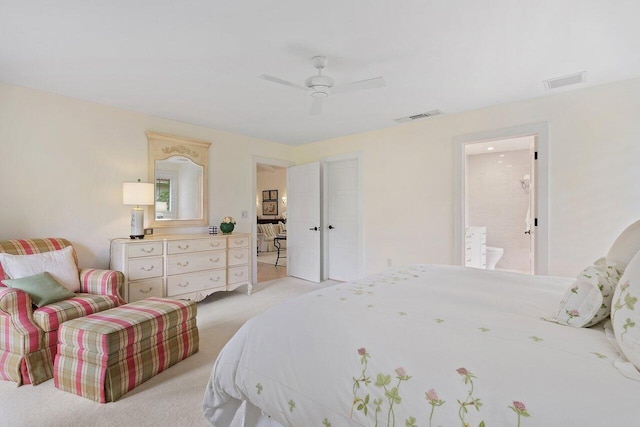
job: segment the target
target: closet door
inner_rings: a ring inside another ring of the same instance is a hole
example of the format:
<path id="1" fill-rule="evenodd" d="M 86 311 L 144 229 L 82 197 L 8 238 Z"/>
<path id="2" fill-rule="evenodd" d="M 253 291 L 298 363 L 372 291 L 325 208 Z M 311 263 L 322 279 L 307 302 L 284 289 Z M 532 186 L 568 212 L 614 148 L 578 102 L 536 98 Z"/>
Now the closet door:
<path id="1" fill-rule="evenodd" d="M 287 168 L 287 255 L 288 275 L 315 282 L 321 282 L 321 228 L 320 207 L 321 187 L 320 164 L 316 162 Z"/>
<path id="2" fill-rule="evenodd" d="M 359 158 L 349 158 L 342 160 L 328 161 L 324 170 L 326 179 L 325 193 L 326 207 L 325 235 L 326 239 L 326 278 L 335 280 L 348 281 L 357 279 L 361 276 L 362 248 L 361 204 L 359 162 Z"/>

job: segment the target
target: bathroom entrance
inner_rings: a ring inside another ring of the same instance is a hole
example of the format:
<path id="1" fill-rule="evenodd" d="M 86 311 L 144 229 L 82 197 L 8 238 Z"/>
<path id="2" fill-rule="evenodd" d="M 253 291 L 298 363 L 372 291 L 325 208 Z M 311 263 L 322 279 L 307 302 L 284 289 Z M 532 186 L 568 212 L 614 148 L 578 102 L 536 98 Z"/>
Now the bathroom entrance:
<path id="1" fill-rule="evenodd" d="M 518 271 L 539 275 L 548 274 L 549 218 L 548 212 L 549 132 L 548 123 L 542 122 L 457 136 L 454 140 L 455 147 L 454 202 L 454 262 L 459 265 L 468 265 L 473 261 L 475 267 Z"/>
<path id="2" fill-rule="evenodd" d="M 464 147 L 465 251 L 464 265 L 472 267 L 511 271 L 531 274 L 535 273 L 535 233 L 533 229 L 535 225 L 536 199 L 535 177 L 536 169 L 536 135 L 521 136 L 466 144 Z"/>

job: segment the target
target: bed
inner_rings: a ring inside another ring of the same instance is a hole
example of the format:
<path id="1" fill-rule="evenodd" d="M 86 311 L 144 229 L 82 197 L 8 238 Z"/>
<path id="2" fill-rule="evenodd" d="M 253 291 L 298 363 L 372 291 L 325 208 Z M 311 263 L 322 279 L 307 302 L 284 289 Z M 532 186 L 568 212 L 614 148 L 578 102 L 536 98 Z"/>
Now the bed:
<path id="1" fill-rule="evenodd" d="M 284 302 L 247 322 L 225 346 L 214 364 L 202 405 L 205 417 L 216 427 L 237 426 L 471 426 L 569 426 L 640 425 L 640 407 L 634 399 L 640 392 L 640 376 L 617 345 L 610 321 L 580 328 L 549 321 L 576 278 L 550 277 L 440 265 L 414 265 L 394 269 L 369 278 L 325 288 Z M 640 276 L 640 254 L 634 271 Z M 622 292 L 632 292 L 628 279 Z M 618 301 L 628 301 L 624 293 L 617 296 Z"/>

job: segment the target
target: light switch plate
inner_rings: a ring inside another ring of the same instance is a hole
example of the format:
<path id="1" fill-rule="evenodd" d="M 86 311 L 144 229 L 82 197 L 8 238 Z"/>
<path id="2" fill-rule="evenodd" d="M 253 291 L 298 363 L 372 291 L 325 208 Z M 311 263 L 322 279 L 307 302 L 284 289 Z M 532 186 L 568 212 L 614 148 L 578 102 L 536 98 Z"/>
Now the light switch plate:
<path id="1" fill-rule="evenodd" d="M 248 211 L 244 210 L 241 213 L 241 218 L 246 219 L 248 218 Z"/>

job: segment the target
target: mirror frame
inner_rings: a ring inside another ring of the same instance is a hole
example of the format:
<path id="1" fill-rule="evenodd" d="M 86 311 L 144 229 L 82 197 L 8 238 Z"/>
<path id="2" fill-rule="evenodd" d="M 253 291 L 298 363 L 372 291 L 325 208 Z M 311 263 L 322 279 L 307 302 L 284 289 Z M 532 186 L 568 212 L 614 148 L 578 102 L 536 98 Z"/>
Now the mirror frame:
<path id="1" fill-rule="evenodd" d="M 149 227 L 154 228 L 177 227 L 208 226 L 208 168 L 209 148 L 211 143 L 197 140 L 179 137 L 148 131 L 146 133 L 148 141 L 148 172 L 149 182 L 154 183 L 155 190 L 155 164 L 156 160 L 164 160 L 174 156 L 182 156 L 187 158 L 197 165 L 203 167 L 203 189 L 202 200 L 203 218 L 199 219 L 179 220 L 180 219 L 164 220 L 156 220 L 155 213 L 155 205 L 151 206 L 152 214 L 148 216 L 149 220 Z"/>

